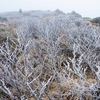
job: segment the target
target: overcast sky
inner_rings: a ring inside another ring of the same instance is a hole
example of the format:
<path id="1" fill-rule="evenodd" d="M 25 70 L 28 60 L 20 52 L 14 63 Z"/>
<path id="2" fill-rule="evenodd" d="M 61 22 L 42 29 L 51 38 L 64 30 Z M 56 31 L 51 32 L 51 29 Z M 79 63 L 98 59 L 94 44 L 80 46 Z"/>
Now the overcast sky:
<path id="1" fill-rule="evenodd" d="M 0 0 L 0 12 L 16 11 L 19 11 L 20 7 L 23 11 L 34 10 L 49 10 L 53 11 L 57 9 L 59 9 L 66 13 L 68 13 L 72 11 L 74 11 L 80 14 L 84 17 L 91 17 L 91 18 L 95 17 L 100 16 L 100 0 Z"/>

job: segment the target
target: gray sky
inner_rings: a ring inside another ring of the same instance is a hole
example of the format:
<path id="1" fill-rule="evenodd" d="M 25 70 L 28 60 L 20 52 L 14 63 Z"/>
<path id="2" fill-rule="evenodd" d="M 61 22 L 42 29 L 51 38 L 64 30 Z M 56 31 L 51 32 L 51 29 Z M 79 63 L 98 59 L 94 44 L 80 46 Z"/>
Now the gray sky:
<path id="1" fill-rule="evenodd" d="M 53 11 L 57 9 L 59 9 L 66 13 L 68 13 L 74 10 L 75 11 L 80 14 L 84 17 L 91 17 L 91 18 L 100 16 L 100 0 L 0 0 L 0 12 L 16 11 L 19 11 L 20 7 L 23 11 L 34 10 L 49 10 Z"/>

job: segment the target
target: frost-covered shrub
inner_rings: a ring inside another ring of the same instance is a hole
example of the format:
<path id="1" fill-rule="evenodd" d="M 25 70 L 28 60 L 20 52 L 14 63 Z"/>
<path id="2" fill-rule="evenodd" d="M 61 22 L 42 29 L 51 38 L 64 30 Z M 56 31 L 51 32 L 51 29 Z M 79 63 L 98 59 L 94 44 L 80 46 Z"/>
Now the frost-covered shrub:
<path id="1" fill-rule="evenodd" d="M 18 36 L 15 43 L 15 41 L 11 40 L 9 44 L 9 40 L 8 40 L 0 45 L 0 89 L 2 93 L 3 96 L 4 92 L 10 99 L 21 100 L 30 100 L 34 98 L 36 100 L 41 100 L 39 99 L 46 100 L 44 99 L 59 100 L 61 99 L 66 100 L 73 100 L 77 99 L 82 100 L 88 99 L 89 100 L 99 99 L 100 93 L 99 95 L 100 68 L 100 35 L 100 31 L 99 29 L 95 29 L 85 23 L 82 18 L 77 18 L 73 16 L 69 17 L 70 16 L 66 17 L 64 15 L 60 15 L 56 17 L 54 16 L 47 18 L 43 19 L 37 18 L 32 18 L 28 16 L 25 19 L 21 19 L 20 23 L 21 21 L 20 27 L 17 27 L 16 33 Z M 3 99 L 1 96 L 0 98 Z"/>

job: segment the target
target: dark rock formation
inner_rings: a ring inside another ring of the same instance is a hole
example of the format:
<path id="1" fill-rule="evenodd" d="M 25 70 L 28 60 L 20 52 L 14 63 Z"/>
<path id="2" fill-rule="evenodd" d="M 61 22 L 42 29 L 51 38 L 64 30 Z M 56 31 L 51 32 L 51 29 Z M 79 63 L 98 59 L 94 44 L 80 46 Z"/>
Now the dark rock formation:
<path id="1" fill-rule="evenodd" d="M 61 14 L 66 14 L 64 12 L 59 10 L 60 9 L 56 9 L 55 12 Z"/>
<path id="2" fill-rule="evenodd" d="M 22 13 L 22 9 L 19 9 L 19 13 Z"/>
<path id="3" fill-rule="evenodd" d="M 92 23 L 96 23 L 100 25 L 100 17 L 97 17 L 91 20 Z"/>

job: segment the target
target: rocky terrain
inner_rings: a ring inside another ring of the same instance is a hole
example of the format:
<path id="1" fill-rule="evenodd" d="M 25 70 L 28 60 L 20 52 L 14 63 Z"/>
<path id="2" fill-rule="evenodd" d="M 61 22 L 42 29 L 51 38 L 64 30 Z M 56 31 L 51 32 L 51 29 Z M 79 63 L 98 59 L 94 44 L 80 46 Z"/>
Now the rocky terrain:
<path id="1" fill-rule="evenodd" d="M 66 14 L 58 9 L 53 12 L 51 11 L 28 11 L 20 13 L 19 12 L 15 12 L 1 13 L 0 16 L 0 100 L 99 100 L 100 98 L 100 24 L 100 18 L 98 17 L 93 19 L 89 18 L 84 18 L 79 14 L 74 11 L 70 13 Z"/>

